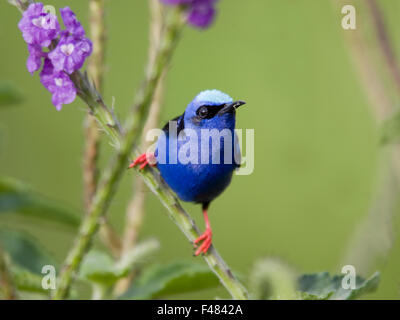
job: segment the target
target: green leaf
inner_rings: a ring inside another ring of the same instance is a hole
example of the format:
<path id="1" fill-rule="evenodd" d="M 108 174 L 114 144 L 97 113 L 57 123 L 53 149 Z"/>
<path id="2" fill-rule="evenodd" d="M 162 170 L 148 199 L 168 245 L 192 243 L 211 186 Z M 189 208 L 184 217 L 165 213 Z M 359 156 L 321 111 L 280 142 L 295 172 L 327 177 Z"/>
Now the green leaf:
<path id="1" fill-rule="evenodd" d="M 121 278 L 127 276 L 132 269 L 144 263 L 159 247 L 158 241 L 154 239 L 150 239 L 139 244 L 124 256 L 121 260 L 116 263 L 114 261 L 109 255 L 103 252 L 94 250 L 87 254 L 82 264 L 80 271 L 80 277 L 89 281 L 110 286 L 111 285 Z"/>
<path id="2" fill-rule="evenodd" d="M 93 250 L 87 254 L 85 258 L 82 263 L 80 270 L 80 277 L 93 282 L 106 284 L 111 285 L 123 275 L 116 273 L 114 266 L 115 265 L 114 261 L 110 256 L 103 252 Z"/>
<path id="3" fill-rule="evenodd" d="M 114 265 L 115 269 L 118 273 L 127 275 L 132 269 L 141 265 L 147 262 L 154 254 L 160 247 L 159 242 L 155 239 L 149 239 L 138 244 L 131 250 L 126 253 L 119 262 Z"/>
<path id="4" fill-rule="evenodd" d="M 42 286 L 42 276 L 32 273 L 25 269 L 15 266 L 13 266 L 11 270 L 12 277 L 15 284 L 18 290 L 21 291 L 36 293 L 49 294 L 49 290 L 44 289 Z"/>
<path id="5" fill-rule="evenodd" d="M 329 299 L 333 294 L 334 293 L 332 290 L 332 292 L 321 294 L 320 295 L 308 293 L 306 292 L 299 292 L 299 296 L 300 300 L 329 300 Z"/>
<path id="6" fill-rule="evenodd" d="M 47 221 L 59 223 L 71 227 L 76 228 L 80 225 L 80 220 L 79 216 L 63 206 L 33 191 L 22 183 L 10 178 L 0 178 L 0 214 L 11 213 L 18 214 L 26 217 L 39 218 Z"/>
<path id="7" fill-rule="evenodd" d="M 124 299 L 149 299 L 168 295 L 177 294 L 201 290 L 215 287 L 219 285 L 219 280 L 208 267 L 200 264 L 188 262 L 177 262 L 166 265 L 156 265 L 144 271 L 142 275 L 121 298 Z"/>
<path id="8" fill-rule="evenodd" d="M 35 239 L 25 233 L 20 232 L 13 230 L 8 230 L 0 229 L 0 241 L 4 249 L 9 255 L 13 264 L 26 269 L 33 273 L 40 274 L 44 265 L 52 265 L 56 267 L 56 264 L 54 260 L 38 243 Z"/>
<path id="9" fill-rule="evenodd" d="M 321 272 L 321 273 L 302 275 L 299 279 L 298 283 L 299 283 L 300 294 L 303 300 L 324 300 L 328 299 L 333 300 L 349 300 L 356 299 L 365 294 L 370 293 L 376 290 L 378 286 L 380 278 L 379 272 L 375 272 L 368 280 L 358 276 L 356 278 L 356 289 L 344 289 L 342 286 L 342 281 L 345 275 L 336 275 L 331 277 L 328 272 Z"/>
<path id="10" fill-rule="evenodd" d="M 340 293 L 343 298 L 345 295 L 347 300 L 353 300 L 358 298 L 366 294 L 371 293 L 377 290 L 379 284 L 380 278 L 380 274 L 379 272 L 375 272 L 371 277 L 363 281 L 361 284 L 357 285 L 356 289 L 352 290 L 348 293 L 345 289 L 341 288 L 341 291 L 338 292 Z M 346 291 L 344 292 L 340 292 L 342 291 Z M 359 279 L 362 280 L 364 279 Z"/>
<path id="11" fill-rule="evenodd" d="M 15 87 L 10 84 L 6 83 L 0 83 L 0 106 L 5 106 L 20 103 L 22 100 L 21 94 L 15 89 Z"/>

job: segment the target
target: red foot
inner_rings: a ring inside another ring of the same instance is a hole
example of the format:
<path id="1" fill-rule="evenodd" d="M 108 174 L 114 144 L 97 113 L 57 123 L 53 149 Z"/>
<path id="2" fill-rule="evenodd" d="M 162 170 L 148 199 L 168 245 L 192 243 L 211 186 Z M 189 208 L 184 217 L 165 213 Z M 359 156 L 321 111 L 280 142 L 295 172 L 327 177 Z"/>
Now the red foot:
<path id="1" fill-rule="evenodd" d="M 207 227 L 204 233 L 201 235 L 194 241 L 195 247 L 198 247 L 195 245 L 201 241 L 203 241 L 199 248 L 196 250 L 195 254 L 197 257 L 200 253 L 204 253 L 205 254 L 208 250 L 212 243 L 212 233 L 211 228 Z"/>
<path id="2" fill-rule="evenodd" d="M 137 158 L 129 165 L 129 168 L 132 168 L 140 164 L 140 165 L 139 169 L 141 170 L 145 168 L 147 165 L 154 166 L 156 165 L 154 154 L 149 154 L 143 153 Z M 148 161 L 151 160 L 151 163 Z"/>

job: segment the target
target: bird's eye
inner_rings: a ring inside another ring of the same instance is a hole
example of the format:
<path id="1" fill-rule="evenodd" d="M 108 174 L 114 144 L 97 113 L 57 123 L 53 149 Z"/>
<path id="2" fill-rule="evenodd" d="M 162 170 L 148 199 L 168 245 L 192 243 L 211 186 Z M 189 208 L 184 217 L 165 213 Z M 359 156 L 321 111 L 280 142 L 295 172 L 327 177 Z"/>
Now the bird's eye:
<path id="1" fill-rule="evenodd" d="M 199 117 L 203 119 L 207 117 L 208 115 L 208 108 L 205 106 L 200 107 L 197 111 L 197 114 Z"/>

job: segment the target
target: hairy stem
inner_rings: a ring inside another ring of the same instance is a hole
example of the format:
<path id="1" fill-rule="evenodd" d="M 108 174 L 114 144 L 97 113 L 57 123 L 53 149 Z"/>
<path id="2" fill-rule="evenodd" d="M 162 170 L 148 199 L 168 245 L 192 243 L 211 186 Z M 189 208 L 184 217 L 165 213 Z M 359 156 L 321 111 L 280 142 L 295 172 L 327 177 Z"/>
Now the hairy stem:
<path id="1" fill-rule="evenodd" d="M 105 57 L 106 36 L 105 17 L 105 0 L 90 0 L 89 4 L 90 24 L 90 37 L 93 43 L 93 51 L 89 60 L 88 69 L 89 75 L 93 82 L 99 93 L 103 92 Z M 100 142 L 100 133 L 96 118 L 89 112 L 85 119 L 85 147 L 83 157 L 84 202 L 86 214 L 89 213 L 91 203 L 96 191 L 98 180 L 98 161 Z M 101 223 L 100 232 L 100 236 L 102 240 L 112 252 L 114 256 L 118 256 L 121 249 L 121 241 L 104 216 Z"/>
<path id="2" fill-rule="evenodd" d="M 104 1 L 105 0 L 90 0 L 89 4 L 90 24 L 90 37 L 93 43 L 93 51 L 88 64 L 89 75 L 93 81 L 95 86 L 99 92 L 103 92 L 103 77 L 105 41 Z M 91 115 L 89 113 L 85 120 L 85 148 L 83 158 L 83 171 L 84 193 L 84 202 L 86 211 L 89 211 L 91 202 L 96 190 L 98 174 L 97 162 L 99 151 L 99 144 L 100 142 L 98 129 L 96 119 Z"/>

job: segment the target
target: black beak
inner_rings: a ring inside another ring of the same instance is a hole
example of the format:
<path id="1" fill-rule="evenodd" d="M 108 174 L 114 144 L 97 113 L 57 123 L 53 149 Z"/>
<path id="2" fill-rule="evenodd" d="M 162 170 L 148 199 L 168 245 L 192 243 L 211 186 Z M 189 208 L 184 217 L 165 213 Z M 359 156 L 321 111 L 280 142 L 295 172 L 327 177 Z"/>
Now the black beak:
<path id="1" fill-rule="evenodd" d="M 237 108 L 245 104 L 245 102 L 240 100 L 227 104 L 225 104 L 222 109 L 217 113 L 220 115 L 226 113 L 234 113 Z"/>

